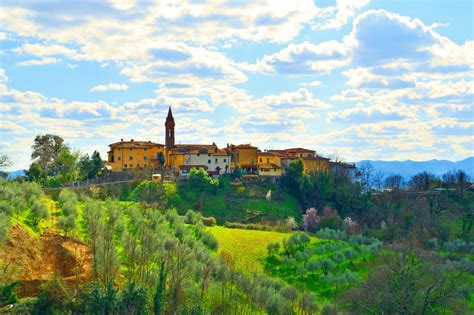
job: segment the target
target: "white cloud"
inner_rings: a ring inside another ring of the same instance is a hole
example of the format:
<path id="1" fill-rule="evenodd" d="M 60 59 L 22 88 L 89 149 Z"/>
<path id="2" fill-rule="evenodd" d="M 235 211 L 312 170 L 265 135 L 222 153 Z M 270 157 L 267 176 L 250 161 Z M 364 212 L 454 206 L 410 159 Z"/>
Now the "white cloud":
<path id="1" fill-rule="evenodd" d="M 321 85 L 322 83 L 321 81 L 315 80 L 317 81 L 308 82 L 304 82 L 300 84 L 300 86 L 305 87 L 317 87 Z"/>
<path id="2" fill-rule="evenodd" d="M 331 105 L 324 102 L 316 98 L 314 98 L 311 92 L 305 88 L 301 88 L 294 92 L 284 92 L 279 94 L 269 95 L 263 97 L 259 99 L 254 102 L 257 106 L 262 106 L 275 108 L 282 107 L 289 107 L 289 108 L 298 106 L 303 107 L 310 107 L 316 109 L 328 109 L 332 107 Z"/>
<path id="3" fill-rule="evenodd" d="M 332 69 L 348 64 L 347 52 L 348 52 L 345 46 L 341 43 L 337 41 L 328 41 L 316 45 L 308 42 L 304 42 L 300 44 L 291 44 L 286 48 L 274 54 L 264 56 L 257 64 L 257 69 L 262 72 L 269 73 L 287 74 L 296 75 L 303 75 L 319 73 L 329 73 Z"/>
<path id="4" fill-rule="evenodd" d="M 61 59 L 49 57 L 44 57 L 46 58 L 29 60 L 21 62 L 18 63 L 19 66 L 40 66 L 45 65 L 58 63 L 62 61 Z"/>
<path id="5" fill-rule="evenodd" d="M 405 106 L 400 104 L 396 105 L 374 106 L 367 107 L 360 103 L 355 106 L 357 107 L 339 111 L 327 113 L 329 121 L 352 123 L 356 124 L 370 122 L 377 122 L 389 120 L 401 120 L 415 117 L 414 113 Z"/>
<path id="6" fill-rule="evenodd" d="M 114 90 L 123 91 L 128 90 L 128 86 L 125 84 L 111 83 L 110 83 L 103 85 L 99 85 L 92 87 L 90 91 L 95 92 L 100 92 Z"/>
<path id="7" fill-rule="evenodd" d="M 369 4 L 370 0 L 337 0 L 336 6 L 330 6 L 325 8 L 320 12 L 319 17 L 321 18 L 325 18 L 328 20 L 320 19 L 323 21 L 316 20 L 313 24 L 312 28 L 316 30 L 319 29 L 330 29 L 334 28 L 338 29 L 347 24 L 350 19 L 354 17 L 356 13 Z"/>
<path id="8" fill-rule="evenodd" d="M 27 129 L 11 121 L 7 121 L 4 120 L 0 121 L 0 131 L 1 129 L 3 133 L 8 132 L 16 134 L 23 134 L 28 132 Z"/>

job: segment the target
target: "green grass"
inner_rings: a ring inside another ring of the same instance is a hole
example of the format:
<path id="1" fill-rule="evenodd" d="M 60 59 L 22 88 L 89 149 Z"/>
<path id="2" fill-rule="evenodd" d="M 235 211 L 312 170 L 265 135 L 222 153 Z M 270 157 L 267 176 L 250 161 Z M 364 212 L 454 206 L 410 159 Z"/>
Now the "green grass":
<path id="1" fill-rule="evenodd" d="M 265 197 L 266 192 L 272 188 L 271 186 L 267 187 L 260 187 L 256 185 L 236 186 L 228 186 L 223 189 L 219 189 L 216 194 L 206 192 L 198 193 L 188 188 L 184 185 L 180 185 L 177 190 L 176 195 L 172 202 L 171 206 L 176 208 L 180 214 L 184 214 L 187 210 L 191 209 L 199 211 L 205 216 L 213 216 L 221 224 L 227 221 L 237 222 L 254 222 L 283 220 L 290 216 L 297 218 L 301 217 L 301 207 L 295 198 L 283 192 L 279 193 L 277 198 L 273 198 L 269 201 Z"/>
<path id="2" fill-rule="evenodd" d="M 246 270 L 250 271 L 254 270 L 263 271 L 262 261 L 267 256 L 267 244 L 270 242 L 280 242 L 285 238 L 289 237 L 289 233 L 284 233 L 269 231 L 250 230 L 238 229 L 232 229 L 218 226 L 208 228 L 217 239 L 219 242 L 219 251 L 225 250 L 233 256 L 236 267 L 241 270 Z"/>

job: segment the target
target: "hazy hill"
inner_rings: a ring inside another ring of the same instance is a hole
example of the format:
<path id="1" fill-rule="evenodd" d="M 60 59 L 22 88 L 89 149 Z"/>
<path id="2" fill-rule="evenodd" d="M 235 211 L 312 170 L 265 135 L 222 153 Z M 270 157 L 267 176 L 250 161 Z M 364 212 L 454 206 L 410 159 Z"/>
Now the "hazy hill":
<path id="1" fill-rule="evenodd" d="M 22 176 L 26 173 L 25 172 L 24 170 L 18 170 L 14 171 L 6 172 L 8 173 L 8 177 L 11 179 L 15 179 L 17 177 Z"/>
<path id="2" fill-rule="evenodd" d="M 406 181 L 412 176 L 420 172 L 427 171 L 439 176 L 440 176 L 450 170 L 463 170 L 467 173 L 471 180 L 474 180 L 474 157 L 470 157 L 463 160 L 455 162 L 444 160 L 440 160 L 416 161 L 407 160 L 403 161 L 391 161 L 369 160 L 360 161 L 354 163 L 358 166 L 367 161 L 371 163 L 376 170 L 382 170 L 386 176 L 390 174 L 399 174 L 403 176 Z"/>

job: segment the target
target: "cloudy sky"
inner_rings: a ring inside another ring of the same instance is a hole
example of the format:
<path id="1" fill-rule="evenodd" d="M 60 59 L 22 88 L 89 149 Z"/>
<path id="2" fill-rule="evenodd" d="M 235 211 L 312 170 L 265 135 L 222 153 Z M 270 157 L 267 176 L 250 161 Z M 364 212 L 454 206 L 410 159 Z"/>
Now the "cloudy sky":
<path id="1" fill-rule="evenodd" d="M 34 1 L 3 0 L 0 5 L 0 141 L 1 151 L 9 155 L 15 164 L 10 169 L 27 168 L 30 162 L 31 147 L 35 134 L 53 133 L 64 137 L 69 144 L 87 154 L 98 149 L 104 158 L 109 144 L 121 138 L 164 142 L 164 120 L 169 105 L 175 114 L 177 143 L 251 143 L 263 148 L 308 147 L 328 155 L 336 153 L 349 161 L 368 159 L 398 160 L 461 159 L 474 155 L 473 79 L 474 65 L 473 5 L 471 0 L 416 0 L 412 1 L 372 0 L 307 0 L 207 1 L 203 0 L 175 1 L 94 0 Z"/>

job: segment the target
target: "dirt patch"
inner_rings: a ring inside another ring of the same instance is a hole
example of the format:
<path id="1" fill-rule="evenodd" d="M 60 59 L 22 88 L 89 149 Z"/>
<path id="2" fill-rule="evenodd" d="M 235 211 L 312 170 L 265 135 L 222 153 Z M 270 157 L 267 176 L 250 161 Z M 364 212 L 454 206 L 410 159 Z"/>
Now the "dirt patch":
<path id="1" fill-rule="evenodd" d="M 40 285 L 51 278 L 56 274 L 60 275 L 66 282 L 72 286 L 87 282 L 92 279 L 92 256 L 90 250 L 87 245 L 75 239 L 59 235 L 55 230 L 47 230 L 42 236 L 38 237 L 32 235 L 19 224 L 15 224 L 9 231 L 9 238 L 0 254 L 0 259 L 4 262 L 2 268 L 2 276 L 10 280 L 20 280 L 21 282 L 18 292 L 21 297 L 34 296 L 38 294 Z"/>

